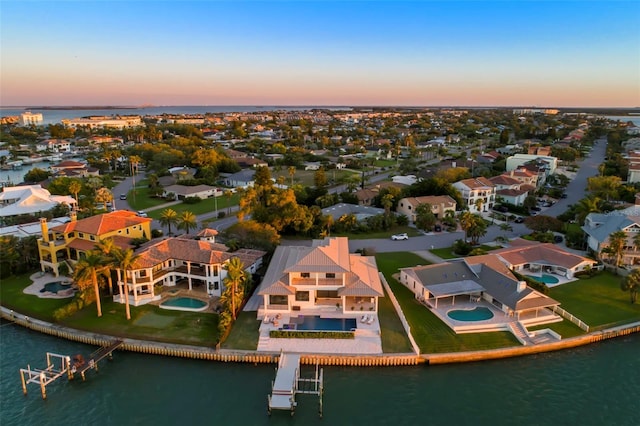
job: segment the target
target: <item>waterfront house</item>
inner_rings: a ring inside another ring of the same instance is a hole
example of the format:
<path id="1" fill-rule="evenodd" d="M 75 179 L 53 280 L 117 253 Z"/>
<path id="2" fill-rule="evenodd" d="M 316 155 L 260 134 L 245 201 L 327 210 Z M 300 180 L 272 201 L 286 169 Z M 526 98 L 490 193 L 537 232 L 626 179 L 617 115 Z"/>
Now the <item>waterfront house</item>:
<path id="1" fill-rule="evenodd" d="M 640 254 L 635 238 L 640 231 L 640 206 L 636 205 L 622 210 L 615 210 L 607 214 L 597 213 L 591 213 L 587 215 L 582 229 L 586 233 L 588 247 L 599 259 L 606 259 L 608 255 L 603 252 L 609 245 L 609 236 L 615 232 L 620 231 L 625 232 L 626 238 L 623 248 L 623 252 L 620 261 L 622 265 L 634 266 L 640 263 Z"/>
<path id="2" fill-rule="evenodd" d="M 592 268 L 598 263 L 596 260 L 590 259 L 564 250 L 560 247 L 556 245 L 548 243 L 542 243 L 521 239 L 515 239 L 510 242 L 510 247 L 500 249 L 490 252 L 499 258 L 510 270 L 525 274 L 540 274 L 544 273 L 553 274 L 570 280 L 575 278 L 576 273 Z"/>
<path id="3" fill-rule="evenodd" d="M 349 253 L 348 241 L 347 237 L 328 237 L 321 240 L 313 240 L 311 247 L 303 246 L 281 246 L 277 247 L 261 285 L 257 291 L 263 300 L 258 316 L 297 311 L 302 315 L 306 312 L 322 312 L 327 315 L 336 314 L 362 314 L 362 310 L 368 313 L 378 313 L 378 298 L 384 295 L 376 263 L 374 257 Z"/>
<path id="4" fill-rule="evenodd" d="M 50 210 L 59 204 L 63 204 L 72 209 L 77 205 L 76 200 L 70 196 L 51 195 L 49 191 L 43 188 L 39 185 L 22 185 L 24 186 L 4 187 L 0 193 L 0 219 L 25 214 L 37 214 Z"/>
<path id="5" fill-rule="evenodd" d="M 238 257 L 249 274 L 255 273 L 262 264 L 262 259 L 267 252 L 243 248 L 231 253 L 226 245 L 215 242 L 216 230 L 205 229 L 195 239 L 190 236 L 183 236 L 168 238 L 155 242 L 150 242 L 135 252 L 139 257 L 131 269 L 127 271 L 127 283 L 129 302 L 135 306 L 145 304 L 151 301 L 159 300 L 158 286 L 168 287 L 181 286 L 190 291 L 196 291 L 209 296 L 220 296 L 225 288 L 223 282 L 227 274 L 224 268 L 231 258 Z M 119 294 L 114 296 L 114 301 L 124 304 L 123 291 L 124 283 L 120 280 L 118 284 L 120 289 Z"/>
<path id="6" fill-rule="evenodd" d="M 125 249 L 131 247 L 131 240 L 138 238 L 151 238 L 151 225 L 152 219 L 139 217 L 133 212 L 120 210 L 77 220 L 75 213 L 70 213 L 71 220 L 64 224 L 49 228 L 45 218 L 41 218 L 42 238 L 38 239 L 38 246 L 41 269 L 43 272 L 52 271 L 55 276 L 59 275 L 60 264 L 66 263 L 71 271 L 76 262 L 83 257 L 101 241 L 111 238 L 118 247 Z"/>

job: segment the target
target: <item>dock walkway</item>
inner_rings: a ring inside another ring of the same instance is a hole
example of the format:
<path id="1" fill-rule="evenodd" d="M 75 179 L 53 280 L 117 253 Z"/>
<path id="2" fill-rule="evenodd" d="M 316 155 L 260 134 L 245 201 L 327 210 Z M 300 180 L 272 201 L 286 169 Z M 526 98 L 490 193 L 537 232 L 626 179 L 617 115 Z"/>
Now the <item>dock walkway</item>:
<path id="1" fill-rule="evenodd" d="M 295 409 L 295 393 L 300 365 L 300 355 L 294 354 L 288 354 L 282 353 L 280 359 L 275 380 L 273 384 L 272 393 L 269 400 L 270 409 L 291 410 Z"/>
<path id="2" fill-rule="evenodd" d="M 85 372 L 91 369 L 97 369 L 97 363 L 106 357 L 111 357 L 113 351 L 120 347 L 124 342 L 121 340 L 117 340 L 107 346 L 103 346 L 91 354 L 86 362 L 80 366 L 76 367 L 75 370 L 76 371 L 72 370 L 73 373 L 79 373 L 82 377 L 84 381 L 85 378 Z"/>

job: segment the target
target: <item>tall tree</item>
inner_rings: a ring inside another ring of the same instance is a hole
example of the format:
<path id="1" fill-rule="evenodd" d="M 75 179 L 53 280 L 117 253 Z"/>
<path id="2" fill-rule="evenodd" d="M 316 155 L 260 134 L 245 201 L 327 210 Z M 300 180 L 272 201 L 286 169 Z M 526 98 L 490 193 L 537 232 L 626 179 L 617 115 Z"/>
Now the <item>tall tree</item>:
<path id="1" fill-rule="evenodd" d="M 433 213 L 431 204 L 427 203 L 422 203 L 417 206 L 415 211 L 416 217 L 416 225 L 419 229 L 432 231 L 437 219 Z"/>
<path id="2" fill-rule="evenodd" d="M 575 209 L 576 213 L 576 219 L 579 224 L 583 224 L 585 219 L 589 213 L 595 213 L 600 212 L 601 199 L 597 197 L 593 196 L 589 196 L 580 200 L 576 205 Z"/>
<path id="3" fill-rule="evenodd" d="M 185 211 L 179 216 L 177 225 L 178 229 L 186 230 L 185 231 L 186 234 L 189 234 L 190 230 L 197 228 L 197 219 L 194 213 L 189 211 Z"/>
<path id="4" fill-rule="evenodd" d="M 69 186 L 68 188 L 70 193 L 74 195 L 74 197 L 76 200 L 76 205 L 80 204 L 79 203 L 79 193 L 82 189 L 82 184 L 79 180 L 75 179 L 74 179 L 70 181 Z"/>
<path id="5" fill-rule="evenodd" d="M 97 190 L 95 198 L 96 202 L 104 204 L 104 208 L 106 211 L 107 207 L 107 203 L 112 202 L 113 200 L 113 195 L 111 191 L 107 188 L 103 187 Z"/>
<path id="6" fill-rule="evenodd" d="M 230 304 L 230 310 L 234 321 L 236 320 L 237 310 L 243 300 L 245 287 L 249 279 L 248 273 L 244 269 L 244 265 L 238 257 L 232 257 L 224 267 L 227 271 L 227 275 L 224 279 L 225 291 L 223 295 L 226 302 Z"/>
<path id="7" fill-rule="evenodd" d="M 87 256 L 78 261 L 75 268 L 73 278 L 81 290 L 86 289 L 86 283 L 92 284 L 94 289 L 97 309 L 97 316 L 102 317 L 100 294 L 99 289 L 98 274 L 103 272 L 105 267 L 103 259 L 99 252 L 89 252 Z"/>
<path id="8" fill-rule="evenodd" d="M 630 297 L 630 301 L 633 305 L 637 300 L 637 295 L 640 290 L 640 269 L 634 269 L 631 273 L 624 278 L 621 283 L 621 290 L 625 291 L 629 291 Z"/>
<path id="9" fill-rule="evenodd" d="M 105 276 L 107 277 L 110 295 L 114 294 L 113 293 L 112 276 L 112 268 L 117 266 L 116 257 L 116 252 L 121 249 L 114 242 L 113 238 L 108 238 L 100 241 L 95 245 L 95 250 L 101 253 L 105 267 Z"/>
<path id="10" fill-rule="evenodd" d="M 168 209 L 163 210 L 159 219 L 160 223 L 164 226 L 168 226 L 168 234 L 170 235 L 172 234 L 171 225 L 177 225 L 179 221 L 178 215 L 176 211 L 170 208 L 166 208 Z"/>
<path id="11" fill-rule="evenodd" d="M 623 231 L 616 231 L 609 235 L 608 251 L 611 256 L 614 260 L 616 269 L 616 275 L 618 272 L 618 268 L 620 265 L 620 261 L 622 257 L 626 243 L 626 233 Z"/>
<path id="12" fill-rule="evenodd" d="M 139 255 L 136 255 L 132 249 L 127 249 L 125 250 L 118 250 L 114 252 L 114 256 L 115 262 L 121 270 L 122 272 L 123 289 L 124 293 L 122 296 L 125 300 L 126 319 L 131 320 L 129 297 L 128 285 L 127 280 L 127 272 L 132 269 L 139 257 Z"/>
<path id="13" fill-rule="evenodd" d="M 296 168 L 295 166 L 292 166 L 288 167 L 288 173 L 290 177 L 291 186 L 293 186 L 293 180 L 296 173 Z"/>

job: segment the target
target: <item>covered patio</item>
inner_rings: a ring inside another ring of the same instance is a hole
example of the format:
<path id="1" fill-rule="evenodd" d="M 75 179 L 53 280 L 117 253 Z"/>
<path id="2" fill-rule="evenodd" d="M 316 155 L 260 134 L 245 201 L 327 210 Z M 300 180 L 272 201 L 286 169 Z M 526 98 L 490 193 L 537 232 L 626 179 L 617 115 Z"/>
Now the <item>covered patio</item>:
<path id="1" fill-rule="evenodd" d="M 471 280 L 465 280 L 448 283 L 423 286 L 427 291 L 423 297 L 428 306 L 431 306 L 437 309 L 440 301 L 440 305 L 445 304 L 455 305 L 457 297 L 458 303 L 474 301 L 479 301 L 484 290 L 482 286 L 476 282 Z"/>

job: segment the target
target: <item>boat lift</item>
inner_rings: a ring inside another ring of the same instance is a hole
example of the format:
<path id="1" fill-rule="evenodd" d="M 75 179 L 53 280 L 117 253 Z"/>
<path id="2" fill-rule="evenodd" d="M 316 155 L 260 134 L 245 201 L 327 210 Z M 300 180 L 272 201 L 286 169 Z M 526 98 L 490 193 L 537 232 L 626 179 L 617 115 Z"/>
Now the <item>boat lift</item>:
<path id="1" fill-rule="evenodd" d="M 308 394 L 317 395 L 319 399 L 319 406 L 318 408 L 320 419 L 323 415 L 323 404 L 322 399 L 324 390 L 323 383 L 323 370 L 316 363 L 315 370 L 315 376 L 311 378 L 300 378 L 300 360 L 301 356 L 297 354 L 286 354 L 281 351 L 276 372 L 276 377 L 272 384 L 272 391 L 268 398 L 268 413 L 270 416 L 273 410 L 289 410 L 293 417 L 297 404 L 295 399 L 297 394 Z"/>

